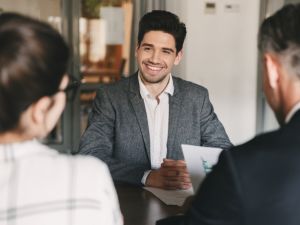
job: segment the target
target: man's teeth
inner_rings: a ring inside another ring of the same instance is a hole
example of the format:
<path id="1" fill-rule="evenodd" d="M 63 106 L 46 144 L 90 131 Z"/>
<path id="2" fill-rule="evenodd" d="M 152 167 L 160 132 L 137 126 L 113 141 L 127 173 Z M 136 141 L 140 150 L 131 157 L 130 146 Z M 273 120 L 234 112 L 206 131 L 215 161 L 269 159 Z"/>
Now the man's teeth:
<path id="1" fill-rule="evenodd" d="M 152 70 L 157 71 L 161 70 L 161 67 L 157 67 L 149 66 L 147 67 Z"/>

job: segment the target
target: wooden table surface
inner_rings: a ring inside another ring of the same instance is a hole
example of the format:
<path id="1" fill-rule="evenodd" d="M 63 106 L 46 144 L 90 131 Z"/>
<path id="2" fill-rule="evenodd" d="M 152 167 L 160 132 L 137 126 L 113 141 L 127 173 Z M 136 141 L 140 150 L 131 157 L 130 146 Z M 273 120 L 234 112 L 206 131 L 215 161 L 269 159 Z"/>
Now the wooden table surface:
<path id="1" fill-rule="evenodd" d="M 145 190 L 141 187 L 131 186 L 127 184 L 116 184 L 116 189 L 118 194 L 121 210 L 123 214 L 124 218 L 124 225 L 155 225 L 155 222 L 159 219 L 174 215 L 181 213 L 185 211 L 184 207 L 174 206 L 169 206 L 165 204 L 156 197 L 151 193 Z"/>

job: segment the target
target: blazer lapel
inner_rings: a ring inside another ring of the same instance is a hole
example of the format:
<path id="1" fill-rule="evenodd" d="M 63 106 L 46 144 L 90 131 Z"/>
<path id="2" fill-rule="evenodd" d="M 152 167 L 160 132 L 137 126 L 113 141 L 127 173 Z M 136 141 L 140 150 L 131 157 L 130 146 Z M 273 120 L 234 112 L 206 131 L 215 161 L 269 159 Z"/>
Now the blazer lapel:
<path id="1" fill-rule="evenodd" d="M 150 138 L 148 125 L 147 116 L 145 108 L 144 102 L 140 95 L 137 73 L 133 75 L 132 74 L 129 85 L 129 98 L 132 105 L 139 125 L 142 135 L 145 145 L 145 147 L 149 162 L 150 162 Z"/>
<path id="2" fill-rule="evenodd" d="M 178 94 L 179 90 L 178 84 L 176 78 L 173 77 L 174 88 L 174 92 L 173 96 L 169 96 L 169 126 L 168 131 L 167 150 L 167 158 L 177 158 L 178 152 L 174 151 L 173 147 L 176 139 L 176 135 L 178 128 L 178 124 L 180 112 L 180 108 L 181 102 L 180 94 Z"/>

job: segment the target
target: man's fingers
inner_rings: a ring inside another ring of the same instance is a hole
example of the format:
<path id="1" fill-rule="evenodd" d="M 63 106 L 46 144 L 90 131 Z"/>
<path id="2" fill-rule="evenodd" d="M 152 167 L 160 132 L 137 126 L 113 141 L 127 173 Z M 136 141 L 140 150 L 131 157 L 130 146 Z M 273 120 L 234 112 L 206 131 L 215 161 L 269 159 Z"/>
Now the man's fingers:
<path id="1" fill-rule="evenodd" d="M 176 160 L 164 159 L 163 163 L 161 165 L 162 168 L 169 168 L 175 170 L 175 169 L 178 170 L 182 170 L 187 169 L 187 168 L 186 164 L 184 160 Z"/>
<path id="2" fill-rule="evenodd" d="M 163 167 L 162 166 L 161 171 L 163 174 L 163 175 L 168 176 L 189 176 L 189 174 L 187 170 L 187 168 L 181 167 Z"/>
<path id="3" fill-rule="evenodd" d="M 189 174 L 187 168 L 179 167 L 175 169 L 177 170 L 176 171 L 179 173 L 177 174 L 183 176 L 187 174 L 188 175 Z"/>
<path id="4" fill-rule="evenodd" d="M 177 162 L 176 164 L 176 160 L 168 159 L 164 159 L 162 164 L 160 165 L 163 167 L 169 167 L 176 166 Z"/>
<path id="5" fill-rule="evenodd" d="M 166 176 L 162 179 L 168 182 L 175 182 L 188 184 L 191 183 L 191 180 L 189 176 Z"/>
<path id="6" fill-rule="evenodd" d="M 189 177 L 189 173 L 185 170 L 181 170 L 173 169 L 167 168 L 169 169 L 162 169 L 162 171 L 161 171 L 163 176 L 170 177 Z"/>
<path id="7" fill-rule="evenodd" d="M 164 180 L 164 183 L 165 187 L 169 189 L 172 188 L 178 189 L 180 186 L 180 182 L 176 180 L 166 180 L 168 179 Z"/>
<path id="8" fill-rule="evenodd" d="M 191 187 L 191 183 L 190 176 L 187 170 L 185 162 L 182 160 L 164 160 L 163 166 L 160 169 L 151 171 L 146 181 L 146 186 L 158 187 L 161 188 L 170 190 L 183 189 L 187 189 Z"/>
<path id="9" fill-rule="evenodd" d="M 166 171 L 162 171 L 162 176 L 167 178 L 174 178 L 178 177 L 179 172 L 175 170 L 164 170 Z"/>
<path id="10" fill-rule="evenodd" d="M 164 180 L 164 186 L 165 186 L 164 188 L 169 190 L 182 189 L 187 189 L 191 187 L 191 183 L 186 183 L 182 181 L 176 180 Z"/>
<path id="11" fill-rule="evenodd" d="M 176 160 L 176 166 L 181 167 L 186 167 L 186 162 L 183 160 Z"/>

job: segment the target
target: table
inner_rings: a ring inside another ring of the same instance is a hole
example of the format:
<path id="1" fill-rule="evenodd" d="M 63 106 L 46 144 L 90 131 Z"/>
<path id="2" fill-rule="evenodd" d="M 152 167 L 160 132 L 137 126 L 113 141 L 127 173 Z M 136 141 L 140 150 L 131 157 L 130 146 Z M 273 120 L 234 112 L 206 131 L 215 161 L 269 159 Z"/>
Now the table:
<path id="1" fill-rule="evenodd" d="M 117 192 L 119 199 L 121 210 L 123 214 L 124 218 L 124 225 L 155 225 L 155 222 L 159 219 L 185 212 L 185 207 L 173 206 L 169 206 L 165 204 L 157 198 L 151 193 L 145 190 L 141 187 L 132 186 L 128 184 L 115 184 Z"/>

